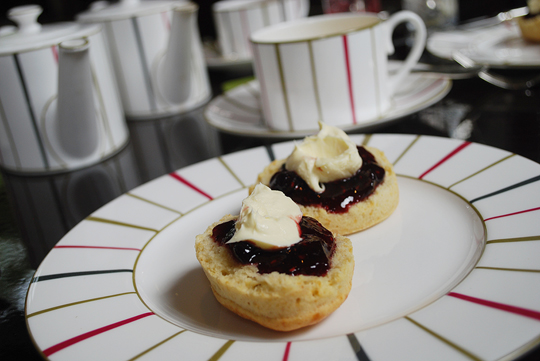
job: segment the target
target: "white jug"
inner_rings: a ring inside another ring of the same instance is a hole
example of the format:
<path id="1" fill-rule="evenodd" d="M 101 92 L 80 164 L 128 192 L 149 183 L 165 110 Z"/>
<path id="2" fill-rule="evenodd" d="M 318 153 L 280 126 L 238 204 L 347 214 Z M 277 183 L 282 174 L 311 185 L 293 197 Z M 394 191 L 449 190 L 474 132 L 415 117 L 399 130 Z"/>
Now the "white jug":
<path id="1" fill-rule="evenodd" d="M 123 0 L 118 3 L 110 5 L 100 2 L 94 3 L 90 10 L 77 16 L 79 22 L 86 23 L 98 23 L 103 24 L 107 37 L 111 59 L 112 58 L 126 116 L 129 120 L 148 119 L 183 113 L 203 105 L 211 98 L 211 90 L 197 23 L 198 6 L 194 3 L 185 1 L 163 1 L 141 2 L 137 0 Z"/>
<path id="2" fill-rule="evenodd" d="M 111 64 L 108 59 L 106 47 L 100 25 L 84 26 L 74 23 L 60 23 L 41 26 L 36 20 L 43 10 L 37 4 L 11 8 L 7 15 L 19 27 L 5 27 L 0 34 L 0 165 L 9 171 L 29 173 L 58 172 L 76 169 L 96 163 L 119 151 L 128 142 L 128 132 Z"/>

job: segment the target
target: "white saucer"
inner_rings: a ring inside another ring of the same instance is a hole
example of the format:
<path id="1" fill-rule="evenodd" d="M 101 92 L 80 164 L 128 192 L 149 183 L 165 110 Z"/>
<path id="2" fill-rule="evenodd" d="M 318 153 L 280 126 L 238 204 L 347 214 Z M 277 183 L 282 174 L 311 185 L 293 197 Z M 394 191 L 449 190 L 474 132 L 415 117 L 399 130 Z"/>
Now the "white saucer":
<path id="1" fill-rule="evenodd" d="M 442 58 L 453 59 L 453 53 L 458 51 L 462 53 L 478 64 L 487 65 L 500 68 L 515 67 L 540 67 L 540 44 L 535 44 L 522 39 L 518 25 L 513 22 L 505 22 L 496 26 L 473 30 L 458 30 L 441 32 L 437 32 L 431 35 L 427 43 L 427 49 L 433 54 Z"/>
<path id="2" fill-rule="evenodd" d="M 259 82 L 255 80 L 236 87 L 217 97 L 209 103 L 204 112 L 207 122 L 221 131 L 238 135 L 257 137 L 291 139 L 316 133 L 318 129 L 291 132 L 270 130 L 265 125 L 261 110 L 259 95 Z M 403 83 L 396 93 L 389 111 L 381 118 L 368 121 L 356 125 L 342 128 L 347 131 L 370 131 L 426 108 L 443 98 L 451 89 L 452 81 L 443 77 L 437 78 L 420 74 L 411 74 Z"/>
<path id="3" fill-rule="evenodd" d="M 252 66 L 252 58 L 227 58 L 222 56 L 217 48 L 216 44 L 206 42 L 203 44 L 203 48 L 207 67 L 210 69 L 222 70 L 233 69 L 250 69 Z"/>

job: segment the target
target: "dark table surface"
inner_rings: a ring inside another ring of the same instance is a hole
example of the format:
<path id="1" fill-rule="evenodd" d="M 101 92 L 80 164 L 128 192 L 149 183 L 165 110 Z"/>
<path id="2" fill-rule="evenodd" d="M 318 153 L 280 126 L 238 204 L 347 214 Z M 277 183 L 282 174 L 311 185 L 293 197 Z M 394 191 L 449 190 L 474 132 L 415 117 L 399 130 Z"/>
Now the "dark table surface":
<path id="1" fill-rule="evenodd" d="M 147 181 L 187 165 L 223 154 L 280 141 L 276 139 L 252 138 L 223 133 L 209 126 L 204 120 L 202 107 L 189 113 L 152 121 L 129 122 L 131 141 L 120 153 L 101 163 L 78 171 L 56 175 L 33 177 L 11 174 L 2 170 L 2 182 L 0 186 L 0 360 L 38 360 L 43 359 L 34 347 L 28 333 L 24 316 L 24 303 L 27 287 L 34 271 L 46 254 L 62 236 L 94 210 L 125 192 Z M 513 91 L 498 88 L 477 78 L 454 80 L 450 93 L 442 100 L 428 108 L 372 131 L 379 133 L 419 134 L 457 138 L 501 148 L 540 163 L 540 86 L 527 90 Z M 251 75 L 251 70 L 210 70 L 214 95 L 219 94 L 225 81 Z M 540 360 L 540 348 L 538 347 L 519 360 Z M 517 72 L 505 71 L 513 76 Z"/>

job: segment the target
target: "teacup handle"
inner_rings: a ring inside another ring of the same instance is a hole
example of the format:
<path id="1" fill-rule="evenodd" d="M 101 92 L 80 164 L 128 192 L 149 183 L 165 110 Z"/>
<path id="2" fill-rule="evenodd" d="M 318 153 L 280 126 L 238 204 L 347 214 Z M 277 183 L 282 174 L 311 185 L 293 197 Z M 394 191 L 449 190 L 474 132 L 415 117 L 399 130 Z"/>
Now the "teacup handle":
<path id="1" fill-rule="evenodd" d="M 408 22 L 412 24 L 415 30 L 414 35 L 414 43 L 402 66 L 393 74 L 389 76 L 390 94 L 394 96 L 397 87 L 411 71 L 413 67 L 417 64 L 425 48 L 427 35 L 425 24 L 421 18 L 414 12 L 405 10 L 397 12 L 386 21 L 388 41 L 389 54 L 393 54 L 394 48 L 392 42 L 392 34 L 396 26 L 404 22 Z"/>

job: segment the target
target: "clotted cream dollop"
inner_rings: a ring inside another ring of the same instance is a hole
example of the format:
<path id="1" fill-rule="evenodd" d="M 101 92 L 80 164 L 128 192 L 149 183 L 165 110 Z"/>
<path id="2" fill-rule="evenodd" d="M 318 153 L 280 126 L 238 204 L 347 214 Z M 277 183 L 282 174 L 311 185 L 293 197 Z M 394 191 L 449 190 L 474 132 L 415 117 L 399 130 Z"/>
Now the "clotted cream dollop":
<path id="1" fill-rule="evenodd" d="M 308 185 L 315 192 L 320 193 L 324 191 L 324 183 L 350 177 L 355 174 L 362 165 L 362 159 L 358 153 L 356 145 L 348 136 L 344 131 L 338 128 L 319 122 L 320 130 L 317 135 L 306 137 L 301 144 L 295 144 L 295 149 L 287 159 L 285 166 L 287 170 L 296 172 Z"/>
<path id="2" fill-rule="evenodd" d="M 258 184 L 250 195 L 243 200 L 240 215 L 235 225 L 236 231 L 234 235 L 227 243 L 233 243 L 243 241 L 252 241 L 259 247 L 265 249 L 287 247 L 301 241 L 299 224 L 302 218 L 302 213 L 298 205 L 280 191 L 275 191 L 262 184 Z"/>

